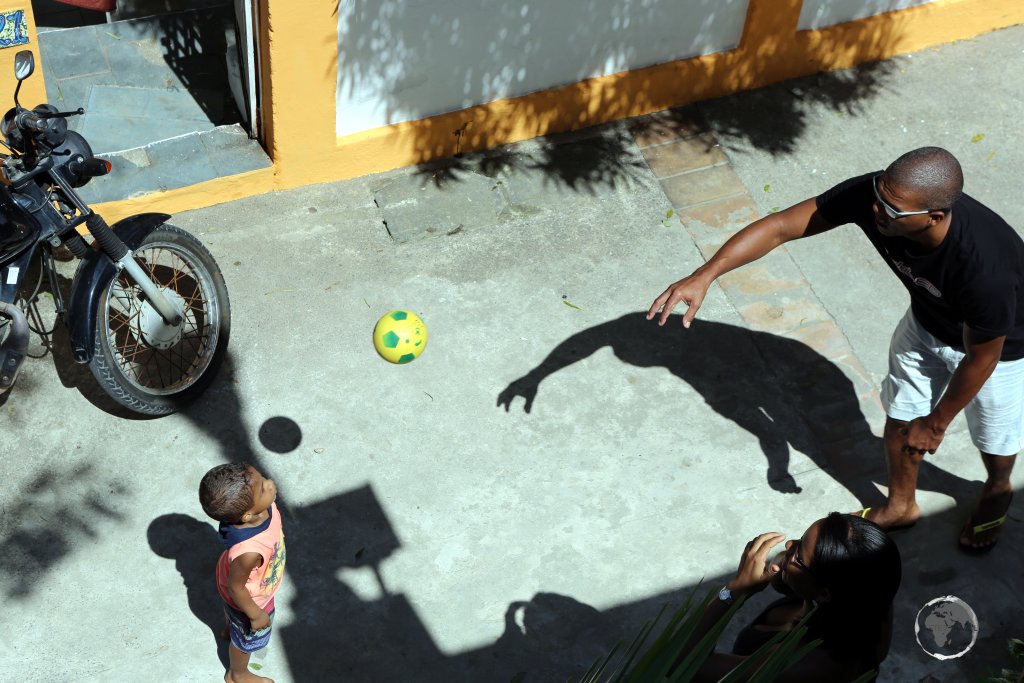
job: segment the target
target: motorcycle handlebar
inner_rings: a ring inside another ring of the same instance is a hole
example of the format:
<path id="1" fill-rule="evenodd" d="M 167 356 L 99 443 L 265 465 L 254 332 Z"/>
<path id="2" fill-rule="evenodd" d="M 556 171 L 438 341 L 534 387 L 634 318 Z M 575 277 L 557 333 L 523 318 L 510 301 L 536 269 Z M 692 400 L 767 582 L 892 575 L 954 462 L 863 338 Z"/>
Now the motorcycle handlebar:
<path id="1" fill-rule="evenodd" d="M 54 108 L 50 105 L 41 105 L 33 110 L 28 110 L 22 109 L 16 114 L 15 122 L 18 127 L 23 130 L 32 133 L 45 133 L 48 129 L 48 120 L 60 118 L 65 118 L 76 115 L 80 115 L 85 113 L 83 107 L 76 110 L 63 112 L 49 110 Z"/>
<path id="2" fill-rule="evenodd" d="M 81 107 L 76 110 L 63 112 L 37 112 L 38 116 L 43 119 L 60 118 L 64 118 L 76 115 L 82 115 L 86 112 Z"/>
<path id="3" fill-rule="evenodd" d="M 27 110 L 23 110 L 17 114 L 16 121 L 17 126 L 23 130 L 35 132 L 44 132 L 47 128 L 47 124 L 46 119 L 42 117 L 36 112 Z"/>

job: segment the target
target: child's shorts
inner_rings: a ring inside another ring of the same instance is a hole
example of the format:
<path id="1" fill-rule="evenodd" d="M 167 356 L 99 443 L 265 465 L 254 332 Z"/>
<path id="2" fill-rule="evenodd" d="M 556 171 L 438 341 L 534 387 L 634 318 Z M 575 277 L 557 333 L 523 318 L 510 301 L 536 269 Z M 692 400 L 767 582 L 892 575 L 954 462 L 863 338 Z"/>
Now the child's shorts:
<path id="1" fill-rule="evenodd" d="M 250 631 L 250 620 L 246 614 L 224 603 L 224 611 L 229 627 L 231 644 L 243 653 L 252 653 L 266 647 L 270 638 L 275 612 L 272 601 L 269 610 L 270 624 L 266 627 L 257 631 Z"/>

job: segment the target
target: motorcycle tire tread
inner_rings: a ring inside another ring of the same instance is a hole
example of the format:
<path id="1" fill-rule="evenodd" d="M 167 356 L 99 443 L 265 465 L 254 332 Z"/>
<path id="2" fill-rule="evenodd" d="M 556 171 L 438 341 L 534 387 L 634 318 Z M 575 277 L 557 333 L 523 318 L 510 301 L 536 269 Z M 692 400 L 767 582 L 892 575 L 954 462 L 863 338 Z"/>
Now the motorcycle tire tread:
<path id="1" fill-rule="evenodd" d="M 122 382 L 120 372 L 115 368 L 104 343 L 105 326 L 98 323 L 94 339 L 93 357 L 89 364 L 92 373 L 105 392 L 118 403 L 136 413 L 151 416 L 162 416 L 174 413 L 200 395 L 214 379 L 225 357 L 230 333 L 230 304 L 222 272 L 207 248 L 192 234 L 178 227 L 165 223 L 148 235 L 137 248 L 142 249 L 149 241 L 184 241 L 210 275 L 218 301 L 219 319 L 219 334 L 217 344 L 209 364 L 199 379 L 178 394 L 141 397 Z M 109 287 L 109 283 L 104 288 L 104 294 Z"/>

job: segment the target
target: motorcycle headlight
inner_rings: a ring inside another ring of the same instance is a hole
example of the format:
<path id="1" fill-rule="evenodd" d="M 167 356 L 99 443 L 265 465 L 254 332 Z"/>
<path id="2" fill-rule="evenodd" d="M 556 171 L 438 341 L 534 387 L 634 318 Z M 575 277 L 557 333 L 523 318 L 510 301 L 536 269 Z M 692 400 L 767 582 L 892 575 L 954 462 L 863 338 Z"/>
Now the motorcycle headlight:
<path id="1" fill-rule="evenodd" d="M 67 131 L 63 143 L 54 149 L 51 156 L 58 165 L 65 168 L 73 187 L 77 188 L 86 184 L 91 178 L 80 173 L 72 174 L 66 164 L 80 154 L 85 161 L 93 158 L 93 153 L 90 146 L 82 135 L 74 131 Z"/>

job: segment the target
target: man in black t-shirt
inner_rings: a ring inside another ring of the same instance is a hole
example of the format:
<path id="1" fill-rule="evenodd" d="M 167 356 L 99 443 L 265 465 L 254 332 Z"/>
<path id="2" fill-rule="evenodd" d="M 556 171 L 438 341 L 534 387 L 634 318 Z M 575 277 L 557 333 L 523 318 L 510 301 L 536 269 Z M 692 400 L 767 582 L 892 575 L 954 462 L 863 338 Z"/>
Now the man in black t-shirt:
<path id="1" fill-rule="evenodd" d="M 1010 473 L 1024 441 L 1024 242 L 997 214 L 962 192 L 963 178 L 959 162 L 945 149 L 928 147 L 907 152 L 883 171 L 848 179 L 821 195 L 755 221 L 732 237 L 707 263 L 660 294 L 646 316 L 662 325 L 680 301 L 688 305 L 682 324 L 689 328 L 712 282 L 721 275 L 757 259 L 787 241 L 818 234 L 843 224 L 856 223 L 911 295 L 911 306 L 894 333 L 890 349 L 889 372 L 880 393 L 887 414 L 884 441 L 890 479 L 887 504 L 858 513 L 888 529 L 913 524 L 920 514 L 915 495 L 919 465 L 926 453 L 935 453 L 951 420 L 963 409 L 974 444 L 979 448 L 988 474 L 978 504 L 961 532 L 960 545 L 969 550 L 990 550 L 998 538 L 1012 495 Z"/>

